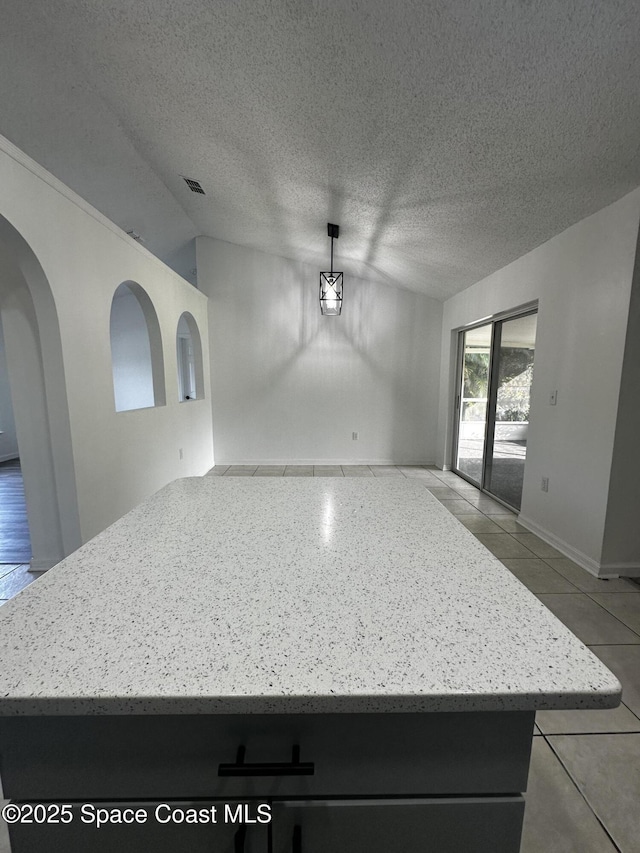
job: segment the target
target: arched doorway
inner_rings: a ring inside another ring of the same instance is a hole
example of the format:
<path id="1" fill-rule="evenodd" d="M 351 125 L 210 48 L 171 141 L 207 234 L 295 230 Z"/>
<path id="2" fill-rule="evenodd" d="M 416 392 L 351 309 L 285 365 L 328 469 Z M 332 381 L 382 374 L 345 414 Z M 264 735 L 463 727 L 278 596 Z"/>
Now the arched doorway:
<path id="1" fill-rule="evenodd" d="M 32 549 L 31 566 L 33 570 L 46 570 L 77 548 L 81 541 L 67 397 L 58 317 L 51 289 L 41 265 L 26 241 L 7 219 L 0 215 L 0 312 L 4 334 L 5 352 L 21 464 Z"/>

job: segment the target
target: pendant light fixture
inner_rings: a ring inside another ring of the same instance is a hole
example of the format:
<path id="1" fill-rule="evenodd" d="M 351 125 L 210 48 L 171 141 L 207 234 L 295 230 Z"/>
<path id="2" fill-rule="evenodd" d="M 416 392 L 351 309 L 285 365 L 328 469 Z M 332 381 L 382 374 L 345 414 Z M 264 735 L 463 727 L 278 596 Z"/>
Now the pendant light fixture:
<path id="1" fill-rule="evenodd" d="M 339 237 L 339 226 L 334 224 L 328 223 L 328 235 L 331 239 L 331 268 L 330 272 L 320 272 L 320 289 L 319 298 L 322 315 L 340 315 L 341 311 L 343 294 L 343 272 L 333 272 L 333 241 Z"/>

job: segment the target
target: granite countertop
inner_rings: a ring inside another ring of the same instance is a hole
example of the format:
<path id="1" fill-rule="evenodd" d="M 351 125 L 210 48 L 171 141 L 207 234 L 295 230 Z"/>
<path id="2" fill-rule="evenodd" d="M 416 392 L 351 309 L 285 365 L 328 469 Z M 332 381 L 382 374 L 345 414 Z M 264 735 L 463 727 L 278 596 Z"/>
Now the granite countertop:
<path id="1" fill-rule="evenodd" d="M 54 568 L 0 609 L 0 714 L 260 713 L 469 711 L 615 707 L 619 702 L 620 684 L 602 663 L 565 627 L 418 482 L 402 479 L 203 478 L 181 479 L 168 485 Z"/>

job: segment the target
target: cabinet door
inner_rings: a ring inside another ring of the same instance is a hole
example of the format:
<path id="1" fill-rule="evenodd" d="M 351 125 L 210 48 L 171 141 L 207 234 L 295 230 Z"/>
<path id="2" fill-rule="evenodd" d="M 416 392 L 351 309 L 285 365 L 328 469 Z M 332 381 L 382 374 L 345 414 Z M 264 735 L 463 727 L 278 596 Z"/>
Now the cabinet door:
<path id="1" fill-rule="evenodd" d="M 73 820 L 68 823 L 45 823 L 35 822 L 14 824 L 9 827 L 12 853 L 211 853 L 266 853 L 268 828 L 262 825 L 246 826 L 225 820 L 224 804 L 196 801 L 159 803 L 139 802 L 98 802 L 84 805 L 76 804 L 72 806 Z M 108 812 L 110 816 L 121 814 L 132 820 L 134 813 L 146 815 L 144 822 L 122 823 L 105 822 L 99 828 L 94 820 L 85 823 L 83 819 L 96 814 L 98 809 L 107 810 L 100 815 L 106 822 Z M 57 804 L 50 803 L 43 806 L 52 814 Z M 231 815 L 235 815 L 235 804 L 231 804 Z M 190 823 L 190 819 L 202 822 Z M 210 811 L 215 804 L 215 812 Z"/>
<path id="2" fill-rule="evenodd" d="M 273 853 L 403 853 L 515 853 L 519 851 L 525 801 L 520 797 L 501 798 L 382 800 L 362 800 L 287 802 L 274 803 L 273 818 Z"/>

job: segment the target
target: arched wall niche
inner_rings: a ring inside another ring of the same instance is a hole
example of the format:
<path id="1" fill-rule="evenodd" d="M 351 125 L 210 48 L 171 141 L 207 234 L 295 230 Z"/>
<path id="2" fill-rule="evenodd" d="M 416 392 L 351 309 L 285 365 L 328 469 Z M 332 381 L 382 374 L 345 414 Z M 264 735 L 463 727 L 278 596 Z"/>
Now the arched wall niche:
<path id="1" fill-rule="evenodd" d="M 151 299 L 145 290 L 137 282 L 127 281 L 117 286 L 112 300 L 110 319 L 110 336 L 115 406 L 117 412 L 165 405 L 166 399 L 162 338 L 157 314 Z"/>
<path id="2" fill-rule="evenodd" d="M 205 395 L 204 388 L 203 361 L 201 336 L 196 321 L 190 312 L 183 312 L 179 319 L 176 334 L 176 350 L 179 400 L 183 402 L 195 399 L 203 399 Z"/>
<path id="3" fill-rule="evenodd" d="M 71 433 L 59 322 L 55 302 L 45 273 L 29 244 L 9 221 L 0 214 L 0 310 L 4 333 L 7 364 L 24 485 L 32 548 L 31 568 L 45 571 L 81 545 L 81 538 Z"/>

